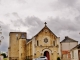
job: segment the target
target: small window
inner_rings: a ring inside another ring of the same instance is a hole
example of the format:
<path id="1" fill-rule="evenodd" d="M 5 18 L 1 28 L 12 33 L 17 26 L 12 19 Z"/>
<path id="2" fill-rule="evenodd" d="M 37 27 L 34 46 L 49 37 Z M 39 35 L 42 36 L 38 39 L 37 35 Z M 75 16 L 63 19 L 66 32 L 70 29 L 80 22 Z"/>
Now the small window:
<path id="1" fill-rule="evenodd" d="M 22 33 L 21 38 L 25 38 L 25 35 L 23 34 Z"/>
<path id="2" fill-rule="evenodd" d="M 37 42 L 37 46 L 39 46 L 38 40 Z"/>
<path id="3" fill-rule="evenodd" d="M 16 34 L 16 40 L 18 40 L 18 34 Z"/>
<path id="4" fill-rule="evenodd" d="M 55 41 L 53 41 L 53 46 L 55 46 Z"/>
<path id="5" fill-rule="evenodd" d="M 44 42 L 47 43 L 48 41 L 47 37 L 46 39 L 45 37 Z"/>
<path id="6" fill-rule="evenodd" d="M 16 37 L 18 37 L 18 34 L 16 34 Z"/>
<path id="7" fill-rule="evenodd" d="M 72 51 L 72 58 L 74 58 L 74 51 Z"/>

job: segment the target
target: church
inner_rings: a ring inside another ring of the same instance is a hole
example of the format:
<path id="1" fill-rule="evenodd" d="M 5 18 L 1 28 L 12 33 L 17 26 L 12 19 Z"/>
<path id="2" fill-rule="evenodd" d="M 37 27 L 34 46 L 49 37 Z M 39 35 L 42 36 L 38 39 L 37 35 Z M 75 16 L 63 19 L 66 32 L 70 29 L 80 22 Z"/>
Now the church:
<path id="1" fill-rule="evenodd" d="M 27 39 L 27 33 L 25 32 L 10 32 L 9 35 L 9 41 L 8 54 L 9 60 L 34 60 L 34 59 L 42 56 L 46 56 L 48 60 L 57 60 L 57 57 L 61 57 L 60 41 L 60 37 L 57 37 L 48 27 L 46 21 L 45 24 L 43 28 L 40 30 L 42 31 L 40 31 L 34 36 L 30 39 Z"/>

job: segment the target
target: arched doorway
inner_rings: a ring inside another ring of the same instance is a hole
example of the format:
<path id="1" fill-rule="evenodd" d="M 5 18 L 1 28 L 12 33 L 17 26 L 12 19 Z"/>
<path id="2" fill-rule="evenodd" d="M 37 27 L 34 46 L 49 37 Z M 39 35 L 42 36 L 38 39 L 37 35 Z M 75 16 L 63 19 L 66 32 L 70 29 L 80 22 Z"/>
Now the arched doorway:
<path id="1" fill-rule="evenodd" d="M 44 54 L 44 56 L 46 56 L 48 60 L 50 60 L 50 56 L 48 51 L 45 51 Z"/>

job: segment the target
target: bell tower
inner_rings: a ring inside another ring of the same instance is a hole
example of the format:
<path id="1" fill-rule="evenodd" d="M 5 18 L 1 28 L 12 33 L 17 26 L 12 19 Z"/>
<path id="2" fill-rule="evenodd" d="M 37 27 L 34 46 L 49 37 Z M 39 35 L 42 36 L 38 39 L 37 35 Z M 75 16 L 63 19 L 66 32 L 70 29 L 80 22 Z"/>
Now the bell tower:
<path id="1" fill-rule="evenodd" d="M 24 60 L 26 55 L 25 55 L 26 54 L 26 43 L 28 43 L 26 42 L 26 32 L 11 32 L 9 33 L 9 47 L 8 47 L 8 55 L 9 55 L 9 57 L 8 56 L 9 60 L 13 60 L 14 59 L 14 60 Z M 22 59 L 19 59 L 22 58 Z M 24 55 L 25 55 L 25 56 Z"/>

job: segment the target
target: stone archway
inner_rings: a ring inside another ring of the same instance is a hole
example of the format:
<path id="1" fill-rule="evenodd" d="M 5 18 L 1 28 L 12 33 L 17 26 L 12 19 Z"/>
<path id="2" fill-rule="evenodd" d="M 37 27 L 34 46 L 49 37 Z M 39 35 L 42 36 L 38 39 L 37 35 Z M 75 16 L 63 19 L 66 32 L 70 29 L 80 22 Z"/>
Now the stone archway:
<path id="1" fill-rule="evenodd" d="M 45 51 L 44 54 L 44 56 L 46 56 L 48 60 L 50 60 L 50 55 L 48 51 Z"/>

